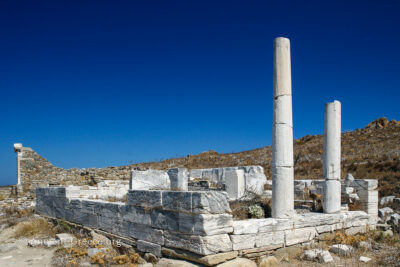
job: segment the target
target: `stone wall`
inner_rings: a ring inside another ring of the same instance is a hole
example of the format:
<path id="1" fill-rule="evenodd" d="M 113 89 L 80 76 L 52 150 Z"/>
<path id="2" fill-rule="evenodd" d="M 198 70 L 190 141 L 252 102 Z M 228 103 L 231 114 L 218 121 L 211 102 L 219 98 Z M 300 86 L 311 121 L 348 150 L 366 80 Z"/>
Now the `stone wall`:
<path id="1" fill-rule="evenodd" d="M 344 229 L 348 235 L 366 231 L 368 226 L 374 227 L 369 215 L 362 211 L 350 211 L 334 214 L 312 213 L 298 215 L 290 219 L 277 219 L 271 218 L 234 221 L 232 217 L 227 194 L 223 192 L 211 191 L 185 191 L 141 190 L 129 190 L 126 202 L 110 202 L 102 200 L 82 198 L 82 187 L 52 187 L 36 189 L 36 211 L 40 214 L 69 221 L 131 239 L 139 251 L 150 252 L 158 256 L 164 255 L 176 257 L 182 256 L 207 265 L 215 265 L 219 263 L 216 259 L 225 260 L 230 257 L 242 256 L 252 258 L 281 247 L 288 246 L 310 241 L 320 234 L 337 230 Z"/>
<path id="2" fill-rule="evenodd" d="M 80 169 L 76 168 L 66 169 L 60 168 L 53 165 L 47 160 L 31 149 L 27 147 L 22 147 L 20 155 L 20 164 L 21 186 L 24 193 L 31 194 L 37 186 L 60 185 L 95 185 L 105 180 L 129 180 L 131 168 L 130 166 L 111 167 L 103 168 L 86 168 Z"/>

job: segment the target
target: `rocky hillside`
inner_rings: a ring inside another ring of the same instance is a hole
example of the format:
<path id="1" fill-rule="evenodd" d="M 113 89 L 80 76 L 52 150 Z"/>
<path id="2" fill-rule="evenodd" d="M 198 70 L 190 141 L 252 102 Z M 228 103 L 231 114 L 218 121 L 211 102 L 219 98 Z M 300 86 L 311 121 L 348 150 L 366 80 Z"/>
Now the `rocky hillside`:
<path id="1" fill-rule="evenodd" d="M 379 118 L 369 124 L 364 128 L 342 134 L 342 179 L 348 173 L 352 173 L 355 178 L 368 178 L 380 180 L 380 192 L 381 196 L 388 195 L 395 195 L 400 196 L 400 121 L 389 121 L 385 118 Z M 230 166 L 257 165 L 262 165 L 269 180 L 271 176 L 271 158 L 272 154 L 270 145 L 262 148 L 237 153 L 221 154 L 212 150 L 196 155 L 190 155 L 180 158 L 173 158 L 159 162 L 155 162 L 136 164 L 135 167 L 162 169 L 174 167 L 186 167 L 190 169 Z M 322 165 L 323 135 L 308 136 L 308 135 L 294 141 L 295 179 L 322 179 Z"/>

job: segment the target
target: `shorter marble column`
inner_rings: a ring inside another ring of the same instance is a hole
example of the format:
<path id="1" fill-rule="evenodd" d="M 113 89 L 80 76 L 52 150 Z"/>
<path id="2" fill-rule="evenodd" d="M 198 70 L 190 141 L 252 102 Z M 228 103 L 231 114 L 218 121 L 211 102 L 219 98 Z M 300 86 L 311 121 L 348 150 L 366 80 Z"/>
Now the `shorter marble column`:
<path id="1" fill-rule="evenodd" d="M 336 213 L 341 211 L 341 185 L 340 181 L 341 163 L 341 103 L 335 100 L 334 102 L 330 102 L 325 105 L 324 130 L 323 169 L 324 186 L 323 205 L 324 213 Z"/>

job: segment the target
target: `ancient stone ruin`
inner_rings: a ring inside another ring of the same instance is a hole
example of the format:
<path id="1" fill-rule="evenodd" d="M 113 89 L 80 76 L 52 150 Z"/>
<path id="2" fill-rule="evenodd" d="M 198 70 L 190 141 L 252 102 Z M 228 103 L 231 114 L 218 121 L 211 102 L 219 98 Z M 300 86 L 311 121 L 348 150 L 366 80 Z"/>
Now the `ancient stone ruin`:
<path id="1" fill-rule="evenodd" d="M 263 168 L 259 166 L 246 166 L 206 169 L 173 168 L 165 171 L 159 170 L 124 170 L 124 175 L 130 173 L 130 180 L 106 179 L 97 182 L 95 186 L 77 184 L 63 187 L 36 187 L 36 212 L 46 216 L 62 219 L 91 228 L 101 230 L 129 240 L 139 251 L 151 253 L 159 257 L 166 256 L 186 259 L 211 266 L 239 256 L 250 258 L 259 257 L 279 248 L 311 241 L 320 234 L 341 230 L 349 234 L 364 232 L 369 228 L 374 228 L 377 221 L 378 203 L 377 180 L 355 179 L 349 176 L 344 180 L 340 180 L 341 139 L 341 105 L 339 101 L 325 104 L 325 121 L 323 169 L 323 180 L 294 180 L 292 103 L 290 41 L 285 38 L 276 38 L 274 46 L 273 128 L 272 161 L 272 191 L 270 195 L 265 188 L 266 184 L 270 184 L 265 177 Z M 233 218 L 229 201 L 252 198 L 251 195 L 272 196 L 272 217 L 268 218 L 237 220 Z M 299 213 L 295 207 L 295 196 L 303 193 L 305 189 L 314 190 L 316 195 L 321 195 L 323 212 Z M 360 211 L 348 211 L 346 204 L 355 198 L 360 202 Z M 18 155 L 18 165 L 22 160 L 24 147 L 19 145 L 15 148 Z M 19 173 L 19 181 L 25 175 Z"/>

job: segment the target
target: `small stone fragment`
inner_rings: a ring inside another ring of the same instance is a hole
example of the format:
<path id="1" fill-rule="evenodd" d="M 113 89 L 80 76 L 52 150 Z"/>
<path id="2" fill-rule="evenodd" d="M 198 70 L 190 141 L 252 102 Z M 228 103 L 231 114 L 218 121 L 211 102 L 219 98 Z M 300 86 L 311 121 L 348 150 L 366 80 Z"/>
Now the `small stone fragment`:
<path id="1" fill-rule="evenodd" d="M 359 261 L 362 262 L 367 263 L 367 262 L 371 261 L 371 258 L 363 256 L 360 256 Z"/>
<path id="2" fill-rule="evenodd" d="M 312 249 L 304 251 L 304 258 L 305 260 L 314 261 L 322 251 L 323 250 L 317 249 Z"/>
<path id="3" fill-rule="evenodd" d="M 328 263 L 333 261 L 333 258 L 329 252 L 325 250 L 318 254 L 318 258 L 321 263 Z"/>
<path id="4" fill-rule="evenodd" d="M 346 256 L 350 254 L 353 249 L 352 246 L 348 245 L 340 244 L 335 244 L 334 246 L 333 244 L 329 251 L 333 253 L 337 254 L 341 256 Z"/>

